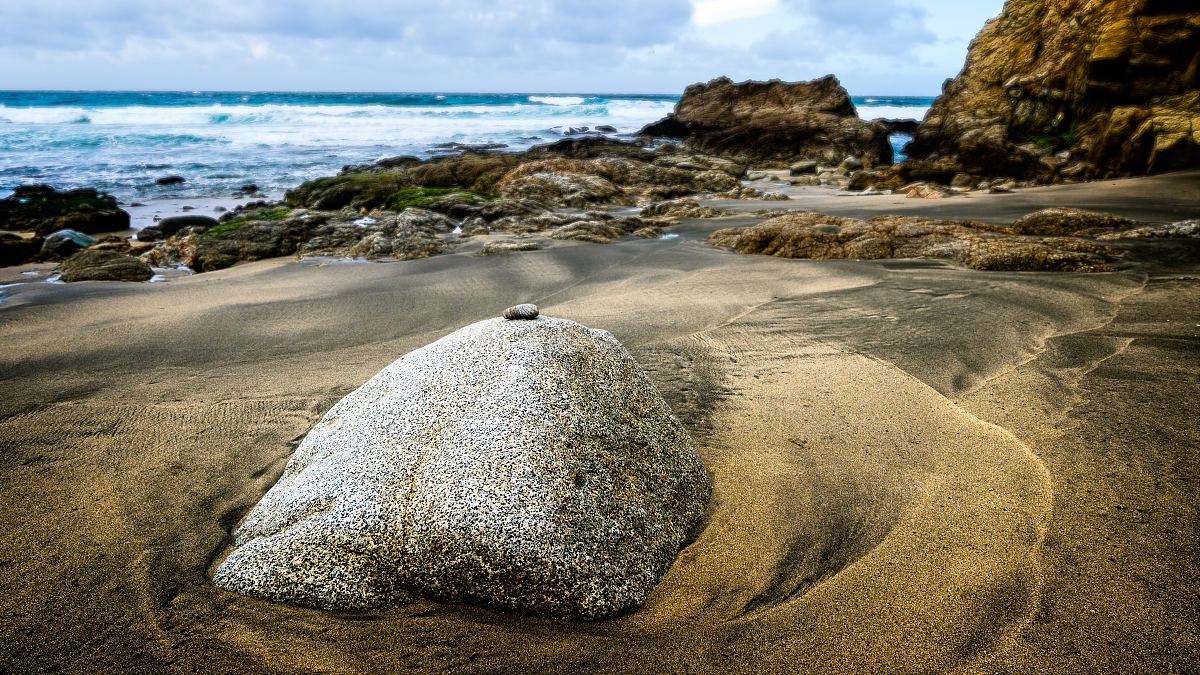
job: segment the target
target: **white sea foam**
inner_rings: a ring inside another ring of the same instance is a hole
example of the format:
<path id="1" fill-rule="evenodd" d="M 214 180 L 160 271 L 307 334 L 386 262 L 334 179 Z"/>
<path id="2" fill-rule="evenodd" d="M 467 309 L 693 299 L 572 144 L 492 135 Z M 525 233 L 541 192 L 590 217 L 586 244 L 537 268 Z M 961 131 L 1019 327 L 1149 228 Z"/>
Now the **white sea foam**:
<path id="1" fill-rule="evenodd" d="M 902 106 L 880 105 L 858 105 L 857 109 L 860 117 L 867 119 L 911 119 L 922 120 L 929 110 L 929 106 Z"/>
<path id="2" fill-rule="evenodd" d="M 560 126 L 611 124 L 627 132 L 667 114 L 673 105 L 668 101 L 618 99 L 586 106 L 580 97 L 559 97 L 562 102 L 549 105 L 386 106 L 374 105 L 147 106 L 103 108 L 50 107 L 34 108 L 0 108 L 0 123 L 31 126 L 76 124 L 125 131 L 161 132 L 169 128 L 173 134 L 200 136 L 235 143 L 308 145 L 324 147 L 369 141 L 389 143 L 402 140 L 414 143 L 480 138 L 506 132 L 530 135 Z"/>
<path id="3" fill-rule="evenodd" d="M 528 100 L 533 103 L 540 103 L 545 105 L 558 106 L 570 106 L 581 105 L 585 103 L 587 99 L 577 96 L 529 96 Z"/>
<path id="4" fill-rule="evenodd" d="M 675 101 L 668 98 L 639 98 L 564 96 L 499 96 L 489 104 L 487 96 L 464 96 L 465 104 L 443 103 L 457 96 L 411 96 L 418 105 L 351 101 L 325 104 L 302 99 L 249 105 L 244 95 L 223 100 L 224 105 L 144 105 L 145 97 L 130 97 L 131 105 L 88 105 L 86 95 L 63 106 L 0 106 L 0 198 L 18 184 L 41 182 L 63 187 L 91 186 L 110 191 L 125 201 L 227 196 L 243 184 L 252 181 L 273 195 L 310 178 L 336 173 L 344 164 L 364 163 L 401 154 L 431 156 L 439 143 L 506 144 L 511 151 L 554 140 L 571 127 L 610 125 L 622 133 L 632 133 L 672 111 Z M 860 103 L 857 110 L 865 118 L 923 118 L 927 107 L 895 105 L 901 101 L 878 98 L 880 104 Z M 187 183 L 175 186 L 156 186 L 153 179 L 168 174 L 186 175 Z"/>

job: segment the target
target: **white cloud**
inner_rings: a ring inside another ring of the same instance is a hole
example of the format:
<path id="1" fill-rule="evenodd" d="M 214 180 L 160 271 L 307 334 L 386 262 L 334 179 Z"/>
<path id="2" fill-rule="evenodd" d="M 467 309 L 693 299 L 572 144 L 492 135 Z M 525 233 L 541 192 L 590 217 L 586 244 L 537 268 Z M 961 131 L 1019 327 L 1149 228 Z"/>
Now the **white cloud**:
<path id="1" fill-rule="evenodd" d="M 754 18 L 769 14 L 780 7 L 780 0 L 693 0 L 692 23 L 697 26 L 704 27 L 727 23 L 734 20 Z"/>
<path id="2" fill-rule="evenodd" d="M 0 87 L 19 89 L 182 89 L 619 92 L 676 93 L 689 83 L 717 77 L 807 79 L 833 72 L 856 94 L 932 94 L 961 67 L 968 41 L 1004 0 L 858 0 L 852 5 L 836 0 L 455 0 L 451 3 L 416 0 L 201 0 L 165 4 L 157 0 L 58 0 L 43 2 L 0 0 Z"/>

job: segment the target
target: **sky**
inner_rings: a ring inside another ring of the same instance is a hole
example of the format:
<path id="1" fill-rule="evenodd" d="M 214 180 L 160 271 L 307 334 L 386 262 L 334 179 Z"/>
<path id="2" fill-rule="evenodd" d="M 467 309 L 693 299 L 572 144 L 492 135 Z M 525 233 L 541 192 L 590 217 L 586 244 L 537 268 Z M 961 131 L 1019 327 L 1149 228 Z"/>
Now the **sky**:
<path id="1" fill-rule="evenodd" d="M 961 70 L 969 42 L 986 20 L 999 13 L 1003 0 L 429 0 L 51 0 L 0 0 L 0 89 L 239 90 L 638 93 L 678 94 L 688 84 L 726 75 L 734 79 L 812 79 L 832 72 L 856 95 L 937 95 L 944 80 Z"/>

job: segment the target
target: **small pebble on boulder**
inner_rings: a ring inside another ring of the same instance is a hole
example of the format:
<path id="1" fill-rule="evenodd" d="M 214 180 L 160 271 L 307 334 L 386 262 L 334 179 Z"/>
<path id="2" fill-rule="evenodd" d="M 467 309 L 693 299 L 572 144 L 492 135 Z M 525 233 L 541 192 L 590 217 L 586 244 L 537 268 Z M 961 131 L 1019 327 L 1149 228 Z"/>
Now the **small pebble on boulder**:
<path id="1" fill-rule="evenodd" d="M 503 317 L 508 320 L 532 320 L 537 318 L 539 314 L 539 308 L 534 304 L 525 303 L 510 307 L 504 311 Z"/>

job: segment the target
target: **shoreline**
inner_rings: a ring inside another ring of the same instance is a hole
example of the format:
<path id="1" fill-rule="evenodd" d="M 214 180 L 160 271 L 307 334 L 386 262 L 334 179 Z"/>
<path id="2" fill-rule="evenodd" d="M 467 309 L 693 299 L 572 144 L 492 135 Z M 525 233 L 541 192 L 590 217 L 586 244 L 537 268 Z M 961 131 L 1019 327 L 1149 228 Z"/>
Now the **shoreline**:
<path id="1" fill-rule="evenodd" d="M 1068 207 L 1105 210 L 1122 216 L 1151 223 L 1169 223 L 1200 216 L 1200 171 L 1185 171 L 1146 177 L 1021 189 L 1011 194 L 970 193 L 943 199 L 910 199 L 900 195 L 857 196 L 831 187 L 796 186 L 785 191 L 792 197 L 786 201 L 751 199 L 702 199 L 699 203 L 729 212 L 725 217 L 700 220 L 684 219 L 667 233 L 668 239 L 678 239 L 707 246 L 706 237 L 717 229 L 752 225 L 768 217 L 771 212 L 814 211 L 829 215 L 867 219 L 884 213 L 1007 223 L 1036 210 L 1049 207 Z M 35 263 L 0 268 L 0 313 L 25 302 L 42 302 L 55 297 L 74 297 L 67 289 L 80 284 L 44 283 L 55 278 L 56 263 Z M 152 224 L 154 216 L 189 215 L 221 215 L 204 209 L 223 205 L 227 208 L 259 199 L 211 199 L 200 200 L 176 199 L 150 201 L 130 212 L 136 226 Z M 1157 242 L 1144 245 L 1150 253 L 1137 255 L 1141 261 L 1118 266 L 1143 265 L 1158 251 L 1172 251 L 1170 257 L 1193 255 L 1187 243 Z M 272 260 L 308 266 L 371 264 L 375 261 L 336 258 L 299 258 L 292 256 Z M 155 267 L 153 283 L 176 283 L 194 275 L 187 268 Z M 476 236 L 464 241 L 455 255 L 472 257 L 489 238 Z M 546 241 L 548 247 L 597 245 Z M 89 282 L 83 286 L 111 286 L 129 282 Z M 116 235 L 133 239 L 140 226 Z M 764 188 L 763 181 L 743 181 L 748 186 Z M 239 264 L 237 268 L 260 265 L 265 262 Z M 616 208 L 612 212 L 627 215 L 628 209 Z M 185 205 L 198 207 L 188 212 L 180 209 Z M 1124 249 L 1137 248 L 1139 244 L 1123 244 Z"/>

